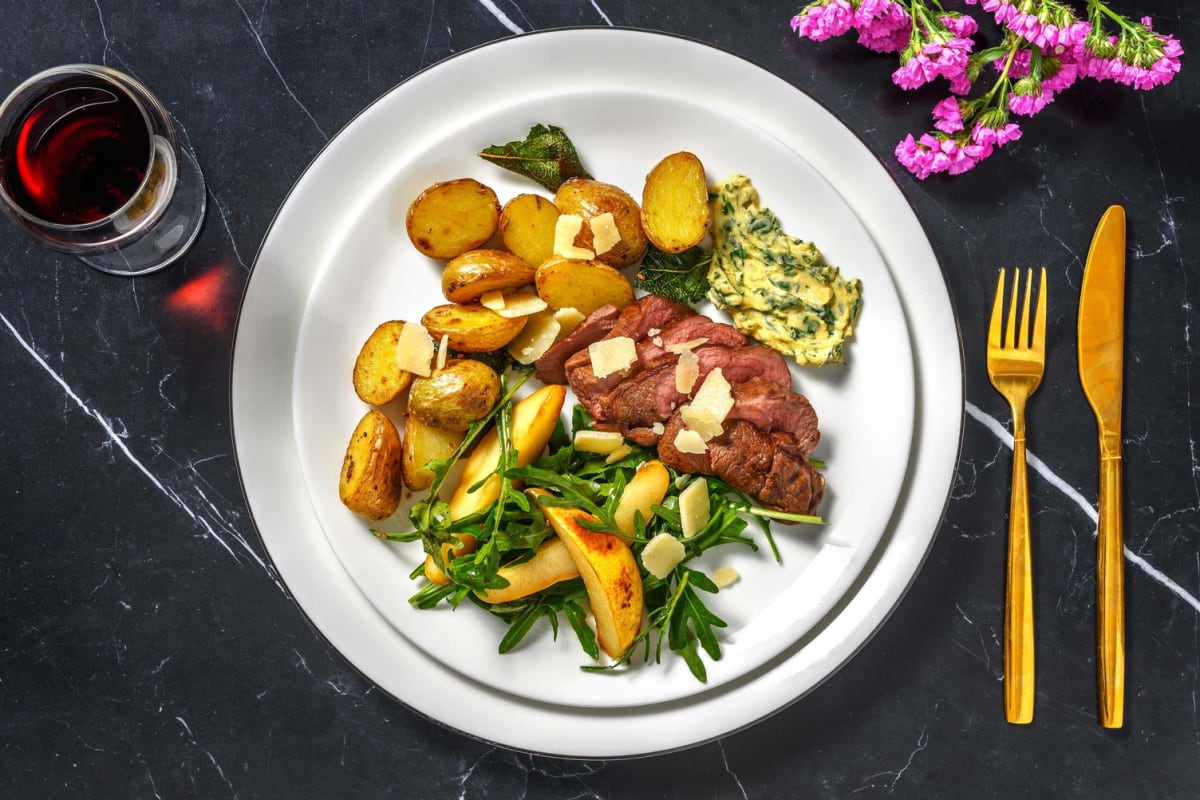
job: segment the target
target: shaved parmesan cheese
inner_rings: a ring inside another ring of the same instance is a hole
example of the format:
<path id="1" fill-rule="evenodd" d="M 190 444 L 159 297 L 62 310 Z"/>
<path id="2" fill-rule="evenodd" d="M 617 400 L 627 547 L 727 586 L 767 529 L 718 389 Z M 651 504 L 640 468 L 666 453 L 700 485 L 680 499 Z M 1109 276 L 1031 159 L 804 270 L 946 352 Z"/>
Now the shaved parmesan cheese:
<path id="1" fill-rule="evenodd" d="M 524 288 L 502 296 L 501 307 L 492 309 L 499 315 L 506 318 L 514 318 L 528 316 L 548 308 L 547 304 L 532 288 Z"/>
<path id="2" fill-rule="evenodd" d="M 671 344 L 666 346 L 666 350 L 671 353 L 680 354 L 686 351 L 690 351 L 708 342 L 708 337 L 701 337 L 684 342 Z"/>
<path id="3" fill-rule="evenodd" d="M 706 442 L 723 433 L 723 423 L 734 403 L 729 382 L 724 378 L 721 368 L 714 368 L 707 376 L 695 394 L 690 404 L 681 408 L 680 413 L 688 427 L 696 431 Z"/>
<path id="4" fill-rule="evenodd" d="M 506 301 L 503 293 L 499 290 L 494 290 L 483 293 L 479 299 L 480 304 L 489 309 L 498 312 L 502 311 L 506 305 Z"/>
<path id="5" fill-rule="evenodd" d="M 448 334 L 443 334 L 438 345 L 436 360 L 436 369 L 440 370 L 445 368 L 449 353 L 448 338 Z"/>
<path id="6" fill-rule="evenodd" d="M 585 319 L 585 315 L 575 308 L 568 307 L 555 310 L 554 317 L 558 322 L 560 326 L 560 336 L 566 336 Z"/>
<path id="7" fill-rule="evenodd" d="M 632 447 L 627 443 L 622 443 L 619 447 L 607 456 L 605 460 L 605 464 L 612 464 L 624 458 L 632 452 Z"/>
<path id="8" fill-rule="evenodd" d="M 523 330 L 508 346 L 508 352 L 518 363 L 526 365 L 533 363 L 545 353 L 558 339 L 561 327 L 555 315 L 543 312 L 531 315 Z"/>
<path id="9" fill-rule="evenodd" d="M 624 440 L 620 432 L 610 431 L 581 430 L 575 433 L 573 442 L 575 449 L 584 452 L 603 454 L 609 454 L 615 451 L 624 444 Z"/>
<path id="10" fill-rule="evenodd" d="M 710 518 L 710 498 L 707 481 L 701 477 L 692 481 L 679 495 L 679 510 L 684 538 L 689 539 L 696 535 L 708 522 Z"/>
<path id="11" fill-rule="evenodd" d="M 674 441 L 674 445 L 681 453 L 696 454 L 704 454 L 707 450 L 707 446 L 705 442 L 697 432 L 688 428 L 681 428 L 677 434 Z"/>
<path id="12" fill-rule="evenodd" d="M 403 326 L 398 339 L 395 364 L 401 369 L 422 377 L 428 377 L 431 373 L 431 367 L 434 357 L 434 342 L 423 326 L 419 324 L 406 322 Z"/>
<path id="13" fill-rule="evenodd" d="M 590 259 L 595 257 L 594 251 L 578 247 L 574 244 L 577 235 L 582 229 L 584 219 L 578 215 L 568 214 L 561 214 L 556 221 L 553 254 L 564 258 L 579 259 Z"/>
<path id="14" fill-rule="evenodd" d="M 699 376 L 699 362 L 698 357 L 692 350 L 685 350 L 679 354 L 675 370 L 675 387 L 677 392 L 685 395 L 691 392 Z"/>
<path id="15" fill-rule="evenodd" d="M 707 442 L 721 435 L 724 431 L 722 424 L 714 418 L 709 410 L 703 407 L 697 407 L 690 405 L 685 405 L 680 410 L 681 417 L 688 428 L 696 432 L 703 441 Z"/>
<path id="16" fill-rule="evenodd" d="M 643 548 L 641 556 L 643 565 L 649 573 L 661 580 L 666 578 L 671 572 L 682 560 L 686 552 L 682 543 L 669 533 L 660 533 L 651 539 Z"/>
<path id="17" fill-rule="evenodd" d="M 589 223 L 593 236 L 593 248 L 596 255 L 603 254 L 620 242 L 621 236 L 612 212 L 606 212 L 590 219 Z"/>
<path id="18" fill-rule="evenodd" d="M 651 427 L 651 431 L 656 435 L 661 436 L 665 431 L 665 427 L 663 423 L 659 422 L 655 422 Z"/>
<path id="19" fill-rule="evenodd" d="M 721 589 L 727 588 L 740 579 L 740 575 L 734 567 L 726 566 L 722 566 L 717 568 L 712 577 L 715 584 Z"/>
<path id="20" fill-rule="evenodd" d="M 632 338 L 619 336 L 601 340 L 590 345 L 588 349 L 594 375 L 599 378 L 628 369 L 637 359 L 636 344 Z"/>

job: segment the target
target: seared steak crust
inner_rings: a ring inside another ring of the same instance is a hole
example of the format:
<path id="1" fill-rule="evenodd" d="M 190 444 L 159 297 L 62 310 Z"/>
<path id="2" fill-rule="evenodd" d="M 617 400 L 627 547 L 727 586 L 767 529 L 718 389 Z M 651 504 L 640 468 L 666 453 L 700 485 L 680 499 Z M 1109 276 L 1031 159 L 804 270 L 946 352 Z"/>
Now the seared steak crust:
<path id="1" fill-rule="evenodd" d="M 707 450 L 701 454 L 683 453 L 674 446 L 674 438 L 684 426 L 681 416 L 675 413 L 668 422 L 658 444 L 659 459 L 666 465 L 682 472 L 713 475 L 726 482 L 729 486 L 754 498 L 765 507 L 790 513 L 813 514 L 823 497 L 824 479 L 786 433 L 777 432 L 768 434 L 745 420 L 727 420 L 724 433 L 708 442 Z"/>

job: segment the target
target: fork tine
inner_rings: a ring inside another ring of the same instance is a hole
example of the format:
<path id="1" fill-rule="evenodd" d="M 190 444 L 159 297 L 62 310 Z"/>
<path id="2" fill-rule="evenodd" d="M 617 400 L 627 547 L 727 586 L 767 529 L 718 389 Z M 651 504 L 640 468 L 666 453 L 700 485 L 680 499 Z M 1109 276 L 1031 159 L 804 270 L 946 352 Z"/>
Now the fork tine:
<path id="1" fill-rule="evenodd" d="M 1032 337 L 1032 349 L 1039 354 L 1044 354 L 1045 348 L 1047 304 L 1047 291 L 1046 272 L 1043 266 L 1041 273 L 1035 322 Z"/>
<path id="2" fill-rule="evenodd" d="M 1028 268 L 1026 275 L 1024 302 L 1022 308 L 1018 340 L 1014 343 L 1017 348 L 1029 348 L 1032 333 L 1031 318 L 1031 304 L 1033 281 L 1033 269 Z"/>
<path id="3" fill-rule="evenodd" d="M 1007 322 L 1005 341 L 1005 346 L 1010 349 L 1016 347 L 1016 326 L 1018 295 L 1018 291 L 1020 284 L 1020 273 L 1019 269 L 1014 269 L 1012 288 L 1012 293 Z"/>
<path id="4" fill-rule="evenodd" d="M 1001 344 L 1001 322 L 1003 311 L 1003 294 L 1005 278 L 1005 271 L 1002 267 L 999 272 L 999 277 L 989 326 L 988 343 L 988 348 L 999 348 Z"/>

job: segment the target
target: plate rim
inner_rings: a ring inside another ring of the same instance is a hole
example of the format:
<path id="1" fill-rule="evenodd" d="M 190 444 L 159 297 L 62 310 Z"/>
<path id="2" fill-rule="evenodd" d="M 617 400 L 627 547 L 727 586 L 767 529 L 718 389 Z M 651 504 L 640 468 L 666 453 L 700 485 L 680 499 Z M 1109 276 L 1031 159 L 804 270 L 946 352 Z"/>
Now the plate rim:
<path id="1" fill-rule="evenodd" d="M 322 157 L 343 132 L 403 85 L 447 62 L 493 46 L 511 44 L 516 40 L 568 34 L 634 34 L 638 37 L 663 38 L 713 52 L 723 58 L 740 62 L 769 80 L 773 78 L 785 87 L 816 105 L 834 124 L 841 134 L 849 134 L 874 168 L 880 168 L 906 211 L 910 213 L 945 290 L 949 321 L 953 329 L 953 344 L 957 353 L 954 387 L 958 415 L 953 434 L 954 467 L 960 458 L 964 424 L 962 413 L 965 382 L 964 358 L 957 309 L 949 288 L 942 262 L 926 231 L 921 215 L 903 193 L 881 158 L 873 153 L 858 134 L 849 128 L 823 103 L 756 62 L 721 46 L 680 34 L 632 27 L 582 26 L 578 27 L 547 29 L 479 44 L 424 67 L 403 79 L 359 110 L 330 140 L 318 150 L 282 200 L 264 234 L 253 262 L 256 269 L 271 243 L 282 215 Z M 349 665 L 396 702 L 419 715 L 467 736 L 512 749 L 570 758 L 617 758 L 643 756 L 693 747 L 752 725 L 794 703 L 833 676 L 869 642 L 900 604 L 923 567 L 944 519 L 945 512 L 952 495 L 954 470 L 950 471 L 946 484 L 945 496 L 941 498 L 931 522 L 932 528 L 919 553 L 908 556 L 912 566 L 901 586 L 893 587 L 894 596 L 850 650 L 839 656 L 834 664 L 821 676 L 767 712 L 715 733 L 706 734 L 702 738 L 675 743 L 658 749 L 639 748 L 625 752 L 629 748 L 606 749 L 602 752 L 585 752 L 578 747 L 556 753 L 553 748 L 503 741 L 499 738 L 479 734 L 445 721 L 401 698 L 373 678 L 365 667 L 351 659 L 303 604 L 289 585 L 285 592 L 318 634 Z M 247 482 L 243 455 L 237 449 L 239 396 L 238 386 L 239 354 L 246 352 L 242 337 L 247 305 L 258 271 L 252 269 L 239 301 L 231 357 L 229 407 L 231 423 L 230 432 L 239 484 L 254 531 L 279 578 L 287 585 L 287 580 L 262 531 L 259 514 L 251 504 L 251 491 Z M 855 585 L 859 585 L 868 579 L 891 539 L 893 525 L 889 525 L 889 533 L 883 537 L 889 541 L 877 547 Z M 915 425 L 920 425 L 923 406 L 920 396 L 924 387 L 918 376 Z M 902 501 L 908 502 L 912 470 L 911 466 L 901 491 Z M 914 341 L 914 368 L 921 370 L 915 331 L 910 330 L 910 336 Z M 911 328 L 912 322 L 903 293 L 899 291 L 905 317 Z M 701 702 L 709 702 L 704 698 L 725 693 L 719 688 L 713 692 L 700 695 Z M 587 716 L 588 709 L 570 708 L 570 712 L 577 716 Z M 847 197 L 847 204 L 861 217 L 856 204 Z M 794 655 L 789 651 L 776 660 L 787 661 Z M 870 226 L 864 219 L 864 226 L 875 239 Z M 338 569 L 342 568 L 336 557 L 330 552 Z M 887 262 L 886 251 L 876 242 Z M 910 464 L 919 454 L 911 453 Z M 427 654 L 417 653 L 418 658 L 428 658 Z M 813 165 L 820 173 L 827 174 L 817 165 Z M 532 703 L 521 697 L 520 703 Z M 369 605 L 369 599 L 359 598 Z M 778 665 L 768 665 L 767 671 Z M 890 272 L 894 265 L 888 262 Z"/>

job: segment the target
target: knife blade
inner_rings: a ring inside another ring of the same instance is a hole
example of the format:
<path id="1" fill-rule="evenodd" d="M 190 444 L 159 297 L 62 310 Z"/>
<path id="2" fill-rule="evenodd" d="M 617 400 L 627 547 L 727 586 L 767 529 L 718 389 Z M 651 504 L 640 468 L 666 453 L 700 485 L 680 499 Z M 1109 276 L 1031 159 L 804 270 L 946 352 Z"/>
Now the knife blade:
<path id="1" fill-rule="evenodd" d="M 1125 639 L 1121 428 L 1123 373 L 1126 219 L 1123 207 L 1116 205 L 1109 207 L 1098 224 L 1088 254 L 1081 291 L 1078 324 L 1078 360 L 1081 385 L 1097 420 L 1099 443 L 1099 490 L 1097 548 L 1097 656 L 1100 723 L 1107 728 L 1119 728 L 1123 725 L 1124 703 Z"/>

